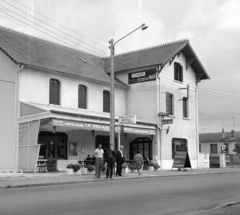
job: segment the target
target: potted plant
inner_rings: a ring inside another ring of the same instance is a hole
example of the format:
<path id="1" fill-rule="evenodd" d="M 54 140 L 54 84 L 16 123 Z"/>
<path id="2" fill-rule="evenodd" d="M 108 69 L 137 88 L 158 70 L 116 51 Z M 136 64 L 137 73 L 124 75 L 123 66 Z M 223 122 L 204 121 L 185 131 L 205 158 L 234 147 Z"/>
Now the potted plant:
<path id="1" fill-rule="evenodd" d="M 79 174 L 81 174 L 80 168 L 81 170 L 81 168 L 79 164 L 75 164 L 74 163 L 73 168 L 74 173 Z"/>
<path id="2" fill-rule="evenodd" d="M 154 171 L 155 169 L 155 171 L 160 168 L 159 164 L 157 163 L 150 163 L 149 165 L 149 169 L 150 171 Z"/>
<path id="3" fill-rule="evenodd" d="M 128 165 L 129 171 L 130 169 L 132 173 L 134 170 L 134 165 L 130 164 Z"/>
<path id="4" fill-rule="evenodd" d="M 95 169 L 95 167 L 89 164 L 87 165 L 86 165 L 85 169 L 86 167 L 86 173 L 85 174 L 93 172 Z"/>
<path id="5" fill-rule="evenodd" d="M 74 170 L 73 171 L 73 166 L 75 165 L 71 164 L 68 164 L 66 168 L 67 168 L 66 171 L 67 176 L 68 175 L 72 175 Z"/>
<path id="6" fill-rule="evenodd" d="M 128 173 L 129 171 L 128 165 L 129 164 L 125 163 L 122 165 L 122 169 L 123 168 L 125 173 Z"/>

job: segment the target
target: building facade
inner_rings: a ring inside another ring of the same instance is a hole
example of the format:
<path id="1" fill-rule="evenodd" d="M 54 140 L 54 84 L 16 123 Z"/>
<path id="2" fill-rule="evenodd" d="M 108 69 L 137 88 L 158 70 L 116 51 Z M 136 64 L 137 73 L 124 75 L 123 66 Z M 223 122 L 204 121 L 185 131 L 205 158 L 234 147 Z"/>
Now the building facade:
<path id="1" fill-rule="evenodd" d="M 68 163 L 77 162 L 86 158 L 88 154 L 93 154 L 97 144 L 101 142 L 104 148 L 109 148 L 110 95 L 109 58 L 102 58 L 33 37 L 1 27 L 0 31 L 0 59 L 2 67 L 0 74 L 0 84 L 2 103 L 0 110 L 0 135 L 3 140 L 0 144 L 0 169 L 15 169 L 19 168 L 25 171 L 33 171 L 38 159 L 47 159 L 56 161 L 58 170 L 64 170 Z M 136 124 L 124 125 L 121 129 L 120 142 L 124 147 L 126 159 L 131 160 L 137 150 L 150 159 L 160 164 L 162 169 L 171 169 L 176 148 L 181 147 L 187 147 L 193 169 L 198 167 L 198 132 L 197 87 L 198 82 L 209 78 L 187 39 L 175 42 L 115 56 L 115 94 L 116 130 L 115 147 L 117 147 L 118 140 L 118 116 L 136 115 L 137 119 Z"/>

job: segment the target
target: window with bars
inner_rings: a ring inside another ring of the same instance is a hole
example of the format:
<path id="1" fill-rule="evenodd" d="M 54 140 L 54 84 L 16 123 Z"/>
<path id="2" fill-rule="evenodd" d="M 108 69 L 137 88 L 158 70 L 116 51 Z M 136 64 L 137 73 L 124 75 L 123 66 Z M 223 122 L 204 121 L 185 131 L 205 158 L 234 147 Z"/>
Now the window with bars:
<path id="1" fill-rule="evenodd" d="M 111 113 L 110 112 L 110 92 L 106 90 L 104 90 L 103 93 L 103 112 Z"/>
<path id="2" fill-rule="evenodd" d="M 49 101 L 50 104 L 60 105 L 60 82 L 56 79 L 50 79 L 50 86 Z"/>
<path id="3" fill-rule="evenodd" d="M 86 109 L 87 107 L 87 90 L 86 86 L 82 85 L 79 85 L 78 88 L 78 108 Z"/>
<path id="4" fill-rule="evenodd" d="M 187 118 L 188 116 L 188 100 L 185 96 L 183 99 L 183 117 Z"/>
<path id="5" fill-rule="evenodd" d="M 178 81 L 183 82 L 183 68 L 180 63 L 176 63 L 175 61 L 174 66 L 174 80 Z"/>
<path id="6" fill-rule="evenodd" d="M 173 98 L 174 98 L 173 94 L 169 93 L 167 93 L 166 96 L 166 113 L 170 114 L 168 115 L 173 115 L 174 114 L 173 109 Z"/>

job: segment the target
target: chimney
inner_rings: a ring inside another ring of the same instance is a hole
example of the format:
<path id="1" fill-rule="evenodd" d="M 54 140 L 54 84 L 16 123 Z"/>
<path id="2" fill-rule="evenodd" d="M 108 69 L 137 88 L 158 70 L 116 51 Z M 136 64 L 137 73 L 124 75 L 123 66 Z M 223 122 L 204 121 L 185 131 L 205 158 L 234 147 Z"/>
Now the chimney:
<path id="1" fill-rule="evenodd" d="M 234 130 L 232 130 L 231 133 L 231 138 L 234 138 L 235 134 Z"/>
<path id="2" fill-rule="evenodd" d="M 223 129 L 222 127 L 222 139 L 226 138 L 225 137 L 224 127 Z"/>

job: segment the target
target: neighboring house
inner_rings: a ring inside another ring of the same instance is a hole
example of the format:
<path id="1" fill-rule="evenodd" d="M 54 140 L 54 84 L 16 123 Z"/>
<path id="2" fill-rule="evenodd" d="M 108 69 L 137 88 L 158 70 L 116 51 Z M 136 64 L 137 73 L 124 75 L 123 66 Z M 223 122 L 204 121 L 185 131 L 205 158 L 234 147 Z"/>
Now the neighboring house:
<path id="1" fill-rule="evenodd" d="M 212 133 L 200 133 L 199 136 L 199 144 L 200 152 L 205 153 L 215 154 L 219 154 L 223 152 L 221 150 L 222 146 L 226 146 L 225 147 L 226 154 L 237 154 L 232 150 L 235 148 L 236 140 L 240 138 L 240 132 L 238 131 L 225 132 L 223 128 L 222 132 Z"/>
<path id="2" fill-rule="evenodd" d="M 109 58 L 103 58 L 40 39 L 8 29 L 0 27 L 0 61 L 1 65 L 0 78 L 0 94 L 1 98 L 0 115 L 0 134 L 1 138 L 0 149 L 0 169 L 13 168 L 20 168 L 26 171 L 33 171 L 38 159 L 50 159 L 56 161 L 58 170 L 64 169 L 69 162 L 82 160 L 86 158 L 88 154 L 93 154 L 98 143 L 102 143 L 104 148 L 109 147 L 110 95 Z M 171 169 L 177 147 L 187 147 L 193 169 L 197 167 L 198 153 L 198 112 L 197 85 L 201 80 L 208 79 L 209 77 L 187 39 L 114 56 L 115 76 L 116 144 L 117 140 L 117 134 L 118 116 L 137 115 L 137 124 L 124 125 L 121 140 L 127 160 L 131 160 L 137 149 L 145 156 L 159 163 L 163 169 Z M 170 124 L 170 129 L 168 133 L 165 132 Z"/>

